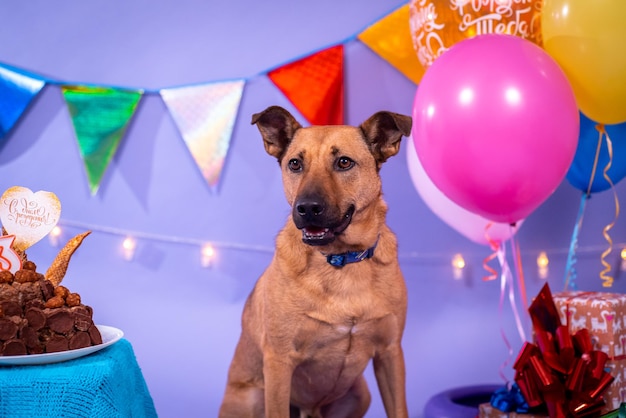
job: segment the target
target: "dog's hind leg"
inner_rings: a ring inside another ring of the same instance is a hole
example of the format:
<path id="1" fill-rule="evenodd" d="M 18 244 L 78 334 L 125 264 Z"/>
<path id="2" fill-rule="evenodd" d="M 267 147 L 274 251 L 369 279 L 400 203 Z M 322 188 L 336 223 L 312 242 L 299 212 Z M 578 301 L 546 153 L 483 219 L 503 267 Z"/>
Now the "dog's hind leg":
<path id="1" fill-rule="evenodd" d="M 224 398 L 219 413 L 219 418 L 265 418 L 264 403 L 264 392 L 261 388 L 249 386 L 237 386 L 228 384 Z"/>
<path id="2" fill-rule="evenodd" d="M 354 384 L 344 396 L 323 407 L 321 412 L 324 418 L 360 418 L 364 416 L 368 409 L 371 401 L 371 396 L 365 379 L 362 374 L 355 382 Z"/>

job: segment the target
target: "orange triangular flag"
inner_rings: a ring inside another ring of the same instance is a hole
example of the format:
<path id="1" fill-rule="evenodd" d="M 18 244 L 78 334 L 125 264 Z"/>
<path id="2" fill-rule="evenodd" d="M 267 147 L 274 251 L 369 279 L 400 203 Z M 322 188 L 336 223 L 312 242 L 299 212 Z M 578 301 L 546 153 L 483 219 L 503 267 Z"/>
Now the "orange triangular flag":
<path id="1" fill-rule="evenodd" d="M 344 102 L 343 63 L 343 45 L 337 45 L 313 54 L 299 60 L 292 62 L 269 72 L 268 76 L 272 81 L 311 124 L 316 125 L 332 125 L 343 124 Z"/>
<path id="2" fill-rule="evenodd" d="M 420 63 L 414 48 L 411 34 L 409 16 L 409 4 L 406 4 L 370 26 L 358 35 L 358 39 L 364 43 L 377 54 L 388 62 L 416 84 L 420 82 L 425 71 L 424 67 Z"/>

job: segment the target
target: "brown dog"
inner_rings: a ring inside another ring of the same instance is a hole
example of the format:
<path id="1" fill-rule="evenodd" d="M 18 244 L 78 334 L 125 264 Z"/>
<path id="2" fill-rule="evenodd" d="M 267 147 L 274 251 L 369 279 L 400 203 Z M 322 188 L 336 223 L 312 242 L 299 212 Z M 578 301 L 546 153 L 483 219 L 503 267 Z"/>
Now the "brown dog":
<path id="1" fill-rule="evenodd" d="M 411 117 L 383 111 L 376 113 L 358 127 L 346 126 L 315 126 L 304 128 L 284 108 L 273 106 L 251 117 L 262 135 L 266 151 L 278 159 L 283 175 L 284 190 L 293 213 L 276 239 L 276 250 L 272 262 L 259 279 L 244 308 L 241 335 L 229 371 L 227 385 L 219 416 L 223 418 L 265 417 L 270 418 L 299 417 L 362 417 L 368 409 L 371 398 L 363 373 L 371 358 L 386 412 L 389 417 L 407 417 L 405 393 L 405 369 L 401 340 L 405 323 L 407 299 L 405 284 L 398 264 L 396 237 L 385 224 L 387 205 L 383 200 L 379 171 L 383 162 L 398 152 L 402 136 L 408 136 L 411 128 Z"/>

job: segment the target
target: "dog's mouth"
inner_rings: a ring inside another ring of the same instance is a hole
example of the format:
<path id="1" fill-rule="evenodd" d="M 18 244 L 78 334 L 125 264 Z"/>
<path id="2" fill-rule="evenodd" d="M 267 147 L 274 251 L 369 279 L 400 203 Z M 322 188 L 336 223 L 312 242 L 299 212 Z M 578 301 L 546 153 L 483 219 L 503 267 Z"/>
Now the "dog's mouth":
<path id="1" fill-rule="evenodd" d="M 319 226 L 307 225 L 301 228 L 302 232 L 302 239 L 305 244 L 316 246 L 326 245 L 331 243 L 335 240 L 336 236 L 344 232 L 350 224 L 355 210 L 355 206 L 351 205 L 343 216 L 338 224 L 332 227 L 321 227 Z"/>

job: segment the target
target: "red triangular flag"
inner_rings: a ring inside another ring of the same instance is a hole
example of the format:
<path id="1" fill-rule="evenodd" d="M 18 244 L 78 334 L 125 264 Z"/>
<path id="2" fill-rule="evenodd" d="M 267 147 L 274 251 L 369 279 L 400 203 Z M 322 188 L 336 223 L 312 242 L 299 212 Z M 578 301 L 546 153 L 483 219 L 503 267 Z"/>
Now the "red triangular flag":
<path id="1" fill-rule="evenodd" d="M 285 65 L 269 72 L 268 76 L 272 81 L 283 93 L 309 122 L 314 125 L 334 125 L 343 124 L 344 102 L 343 63 L 343 46 L 341 44 L 321 51 Z"/>

